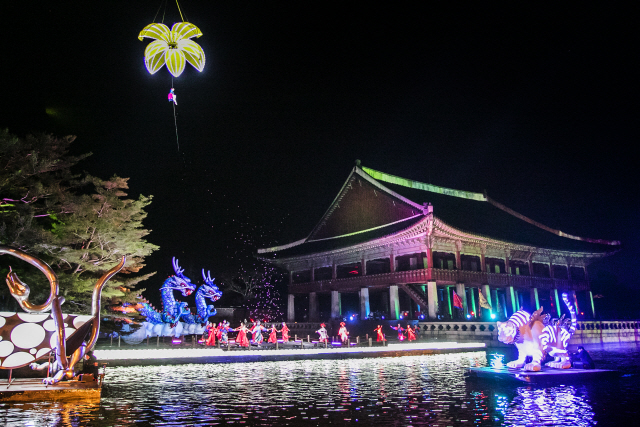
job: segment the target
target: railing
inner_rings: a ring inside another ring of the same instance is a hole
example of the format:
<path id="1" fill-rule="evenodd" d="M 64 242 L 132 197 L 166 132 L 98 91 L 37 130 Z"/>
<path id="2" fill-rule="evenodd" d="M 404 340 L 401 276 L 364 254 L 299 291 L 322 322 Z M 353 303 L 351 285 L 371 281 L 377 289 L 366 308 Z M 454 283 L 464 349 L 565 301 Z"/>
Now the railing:
<path id="1" fill-rule="evenodd" d="M 316 287 L 325 288 L 329 290 L 339 290 L 345 288 L 355 288 L 369 286 L 386 286 L 396 284 L 423 284 L 429 281 L 435 281 L 441 284 L 451 284 L 462 283 L 475 286 L 487 284 L 499 288 L 511 286 L 519 288 L 526 288 L 553 289 L 581 291 L 589 289 L 588 283 L 584 281 L 561 279 L 555 279 L 543 277 L 491 273 L 462 270 L 420 269 L 344 278 L 292 284 L 289 288 L 294 292 L 298 289 L 312 284 Z"/>

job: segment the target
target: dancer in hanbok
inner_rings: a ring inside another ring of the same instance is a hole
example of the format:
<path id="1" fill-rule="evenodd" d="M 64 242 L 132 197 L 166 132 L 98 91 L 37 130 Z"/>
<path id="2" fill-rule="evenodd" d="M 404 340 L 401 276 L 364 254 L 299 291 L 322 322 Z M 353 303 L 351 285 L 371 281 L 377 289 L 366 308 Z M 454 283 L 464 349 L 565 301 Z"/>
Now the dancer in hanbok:
<path id="1" fill-rule="evenodd" d="M 210 346 L 214 346 L 216 341 L 217 330 L 216 325 L 215 323 L 209 323 L 206 328 L 205 332 L 209 334 L 208 335 L 205 345 Z"/>
<path id="2" fill-rule="evenodd" d="M 402 325 L 398 324 L 396 328 L 392 326 L 390 327 L 398 332 L 398 340 L 400 341 L 404 341 L 405 337 L 403 332 L 404 332 L 405 329 L 400 326 Z"/>
<path id="3" fill-rule="evenodd" d="M 219 338 L 219 343 L 222 345 L 227 345 L 228 343 L 228 333 L 233 330 L 230 327 L 230 323 L 225 320 L 224 320 L 219 327 L 218 331 L 219 335 L 218 340 Z"/>
<path id="4" fill-rule="evenodd" d="M 326 328 L 325 329 L 326 325 L 323 323 L 321 323 L 320 328 L 320 329 L 316 331 L 319 335 L 319 342 L 322 343 L 327 343 L 328 341 L 328 334 Z"/>
<path id="5" fill-rule="evenodd" d="M 386 341 L 385 337 L 382 331 L 382 325 L 378 325 L 378 327 L 374 329 L 374 332 L 377 332 L 377 342 Z"/>
<path id="6" fill-rule="evenodd" d="M 266 330 L 268 329 L 261 325 L 260 320 L 256 321 L 253 328 L 251 329 L 252 337 L 253 342 L 259 346 L 263 341 L 262 331 L 268 331 Z"/>
<path id="7" fill-rule="evenodd" d="M 272 326 L 270 330 L 270 334 L 268 339 L 268 343 L 276 344 L 277 342 L 277 332 L 280 332 L 276 329 L 276 325 L 274 324 L 272 324 Z"/>
<path id="8" fill-rule="evenodd" d="M 414 328 L 413 330 L 410 324 L 408 324 L 406 329 L 407 331 L 407 337 L 408 341 L 414 341 L 416 340 L 416 336 Z"/>
<path id="9" fill-rule="evenodd" d="M 284 321 L 283 323 L 282 321 L 282 327 L 281 331 L 282 333 L 282 337 L 283 343 L 287 343 L 289 340 L 289 329 Z"/>
<path id="10" fill-rule="evenodd" d="M 348 342 L 348 338 L 349 332 L 347 331 L 345 322 L 341 322 L 340 324 L 340 328 L 339 329 L 338 334 L 340 337 L 343 344 L 347 344 Z"/>
<path id="11" fill-rule="evenodd" d="M 250 332 L 249 331 L 246 327 L 244 322 L 241 322 L 241 324 L 238 328 L 234 329 L 234 331 L 238 331 L 238 334 L 236 338 L 236 343 L 238 346 L 245 347 L 249 347 L 249 341 L 247 337 L 247 332 Z"/>

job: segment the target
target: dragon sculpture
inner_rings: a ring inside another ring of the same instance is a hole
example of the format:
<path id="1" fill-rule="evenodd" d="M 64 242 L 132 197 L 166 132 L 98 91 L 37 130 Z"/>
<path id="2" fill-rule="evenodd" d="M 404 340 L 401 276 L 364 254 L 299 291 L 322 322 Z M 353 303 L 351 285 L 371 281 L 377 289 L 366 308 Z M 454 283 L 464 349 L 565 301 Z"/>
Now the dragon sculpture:
<path id="1" fill-rule="evenodd" d="M 202 274 L 205 284 L 199 286 L 195 297 L 197 310 L 195 316 L 190 313 L 181 316 L 184 322 L 190 324 L 207 324 L 209 317 L 215 316 L 216 310 L 213 305 L 207 305 L 205 299 L 207 298 L 214 302 L 220 298 L 222 294 L 210 275 L 210 271 L 208 271 L 206 276 L 203 268 Z"/>
<path id="2" fill-rule="evenodd" d="M 12 295 L 29 315 L 18 314 L 2 318 L 0 334 L 10 337 L 12 354 L 3 356 L 2 367 L 11 369 L 27 365 L 36 358 L 48 354 L 52 349 L 56 360 L 49 366 L 49 362 L 41 365 L 31 363 L 31 367 L 35 369 L 45 369 L 49 367 L 52 375 L 42 381 L 48 384 L 54 384 L 65 378 L 73 378 L 75 365 L 83 358 L 86 351 L 92 350 L 97 341 L 100 325 L 101 293 L 107 281 L 123 268 L 126 261 L 124 256 L 118 265 L 106 272 L 96 283 L 93 290 L 90 322 L 83 322 L 92 329 L 88 340 L 69 345 L 67 333 L 69 319 L 73 316 L 63 315 L 61 309 L 64 299 L 58 295 L 59 287 L 57 276 L 48 264 L 35 257 L 13 248 L 0 245 L 0 255 L 8 254 L 30 263 L 44 273 L 50 283 L 50 293 L 48 298 L 42 305 L 35 305 L 29 301 L 30 289 L 28 285 L 22 282 L 11 269 L 8 275 L 6 281 Z M 39 346 L 45 351 L 38 351 L 34 345 L 30 350 L 20 343 L 26 337 L 12 333 L 23 329 L 31 332 L 31 337 L 36 335 L 43 337 Z M 6 362 L 15 355 L 23 358 L 24 362 L 12 364 Z M 51 348 L 41 347 L 48 344 L 45 339 L 47 331 L 53 332 L 53 337 L 49 340 Z M 79 332 L 71 337 L 76 339 L 76 335 L 83 339 L 83 333 Z M 51 315 L 35 315 L 51 310 Z M 77 327 L 87 332 L 78 322 Z M 2 342 L 8 342 L 3 337 Z M 68 359 L 68 352 L 72 352 Z M 43 322 L 42 326 L 37 322 Z M 51 324 L 46 324 L 51 320 Z"/>
<path id="3" fill-rule="evenodd" d="M 514 344 L 518 350 L 518 359 L 507 363 L 508 368 L 522 368 L 526 371 L 541 371 L 542 363 L 546 355 L 554 357 L 554 361 L 545 364 L 551 368 L 566 369 L 571 367 L 571 363 L 567 348 L 568 342 L 576 329 L 576 313 L 574 307 L 569 300 L 567 294 L 563 292 L 562 299 L 570 311 L 571 317 L 569 322 L 563 321 L 564 316 L 551 322 L 549 314 L 542 316 L 542 308 L 530 314 L 524 310 L 520 310 L 515 313 L 505 322 L 497 322 L 498 340 L 506 344 Z M 531 362 L 526 362 L 527 357 L 531 357 Z"/>
<path id="4" fill-rule="evenodd" d="M 172 293 L 177 290 L 181 292 L 183 296 L 188 296 L 196 290 L 195 286 L 188 277 L 183 274 L 184 269 L 179 266 L 178 261 L 174 256 L 172 263 L 176 275 L 172 276 L 165 280 L 162 287 L 160 288 L 162 297 L 163 308 L 162 317 L 163 322 L 175 326 L 183 314 L 189 313 L 188 307 L 186 302 L 176 301 Z"/>

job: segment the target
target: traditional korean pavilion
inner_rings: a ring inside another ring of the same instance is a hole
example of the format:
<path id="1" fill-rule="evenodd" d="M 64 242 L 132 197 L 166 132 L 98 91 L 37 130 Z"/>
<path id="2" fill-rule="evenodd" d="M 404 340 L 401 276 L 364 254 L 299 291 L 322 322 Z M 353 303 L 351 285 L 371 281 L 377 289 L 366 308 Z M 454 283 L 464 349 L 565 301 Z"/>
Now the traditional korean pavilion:
<path id="1" fill-rule="evenodd" d="M 258 249 L 258 257 L 289 271 L 288 321 L 295 321 L 296 296 L 308 296 L 308 317 L 310 321 L 319 321 L 319 297 L 330 298 L 330 317 L 342 317 L 341 300 L 345 293 L 359 295 L 361 319 L 368 317 L 372 309 L 394 319 L 402 318 L 491 320 L 505 318 L 522 307 L 532 310 L 544 306 L 546 312 L 562 313 L 561 293 L 568 292 L 578 306 L 580 318 L 596 316 L 587 270 L 589 263 L 619 251 L 620 242 L 574 236 L 546 226 L 514 211 L 483 194 L 446 188 L 402 178 L 361 166 L 359 160 L 327 211 L 306 238 L 281 246 Z M 456 296 L 460 298 L 462 309 L 455 308 Z"/>

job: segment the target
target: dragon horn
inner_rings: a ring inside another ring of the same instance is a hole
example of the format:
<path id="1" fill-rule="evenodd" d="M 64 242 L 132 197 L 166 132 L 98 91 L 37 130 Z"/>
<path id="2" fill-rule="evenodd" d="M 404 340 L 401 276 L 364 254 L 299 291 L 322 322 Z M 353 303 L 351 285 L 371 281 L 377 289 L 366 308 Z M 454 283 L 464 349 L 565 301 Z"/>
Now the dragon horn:
<path id="1" fill-rule="evenodd" d="M 184 271 L 184 269 L 180 268 L 179 264 L 179 260 L 174 257 L 172 259 L 173 268 L 177 275 L 182 276 L 182 274 Z"/>

